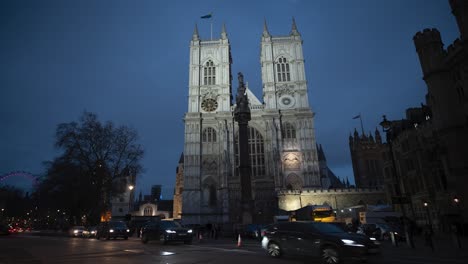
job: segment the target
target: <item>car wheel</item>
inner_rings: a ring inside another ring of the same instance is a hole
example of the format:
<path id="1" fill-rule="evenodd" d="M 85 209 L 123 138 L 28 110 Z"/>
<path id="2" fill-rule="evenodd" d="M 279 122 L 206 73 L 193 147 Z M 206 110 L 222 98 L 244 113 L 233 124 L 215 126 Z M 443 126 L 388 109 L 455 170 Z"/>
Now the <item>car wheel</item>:
<path id="1" fill-rule="evenodd" d="M 167 242 L 165 238 L 164 234 L 161 234 L 159 238 L 159 239 L 162 244 L 166 244 Z"/>
<path id="2" fill-rule="evenodd" d="M 273 242 L 272 242 L 268 244 L 268 248 L 267 250 L 268 254 L 272 257 L 278 258 L 281 257 L 281 249 L 279 245 Z"/>
<path id="3" fill-rule="evenodd" d="M 142 244 L 143 243 L 145 244 L 148 243 L 149 239 L 147 234 L 143 234 L 141 237 Z"/>
<path id="4" fill-rule="evenodd" d="M 333 247 L 326 247 L 321 250 L 321 262 L 325 264 L 335 264 L 340 263 L 340 261 L 339 254 L 337 249 Z"/>

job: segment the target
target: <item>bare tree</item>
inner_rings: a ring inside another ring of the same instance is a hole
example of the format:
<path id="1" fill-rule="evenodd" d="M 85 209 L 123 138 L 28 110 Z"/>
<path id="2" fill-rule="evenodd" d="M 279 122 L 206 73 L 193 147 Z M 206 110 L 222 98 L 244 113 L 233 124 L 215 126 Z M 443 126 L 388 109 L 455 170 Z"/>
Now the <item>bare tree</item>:
<path id="1" fill-rule="evenodd" d="M 84 111 L 78 122 L 62 123 L 57 126 L 56 135 L 56 147 L 63 150 L 62 154 L 53 161 L 48 163 L 47 172 L 47 178 L 40 186 L 37 193 L 41 193 L 44 201 L 48 200 L 48 204 L 61 197 L 62 201 L 53 203 L 57 206 L 73 207 L 69 209 L 77 217 L 83 214 L 95 218 L 109 208 L 110 197 L 120 195 L 128 184 L 134 184 L 136 177 L 142 170 L 140 162 L 144 153 L 142 147 L 137 143 L 138 135 L 136 131 L 126 126 L 115 126 L 111 121 L 104 124 L 99 121 L 96 114 Z M 54 196 L 54 199 L 45 199 L 47 195 Z M 125 182 L 129 179 L 134 182 Z"/>

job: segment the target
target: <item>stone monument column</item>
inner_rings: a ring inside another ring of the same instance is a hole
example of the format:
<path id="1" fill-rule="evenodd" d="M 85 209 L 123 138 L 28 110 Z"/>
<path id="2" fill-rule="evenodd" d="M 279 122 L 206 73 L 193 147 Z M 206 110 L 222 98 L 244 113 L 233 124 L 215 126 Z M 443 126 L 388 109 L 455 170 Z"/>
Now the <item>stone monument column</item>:
<path id="1" fill-rule="evenodd" d="M 251 172 L 249 156 L 248 135 L 248 123 L 251 119 L 251 115 L 242 73 L 239 71 L 238 76 L 239 85 L 236 100 L 236 106 L 234 112 L 234 116 L 235 120 L 238 124 L 239 160 L 239 168 L 238 170 L 240 179 L 241 197 L 241 224 L 248 224 L 252 223 L 252 215 L 253 205 L 251 183 Z"/>

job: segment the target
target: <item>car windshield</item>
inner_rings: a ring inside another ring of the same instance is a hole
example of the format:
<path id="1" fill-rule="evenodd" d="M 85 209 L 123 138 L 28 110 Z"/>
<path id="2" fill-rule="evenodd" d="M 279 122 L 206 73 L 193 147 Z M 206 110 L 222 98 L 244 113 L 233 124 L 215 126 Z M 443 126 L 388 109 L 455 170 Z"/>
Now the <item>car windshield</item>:
<path id="1" fill-rule="evenodd" d="M 116 228 L 114 227 L 126 228 L 126 224 L 123 222 L 109 222 L 109 226 L 112 227 L 113 227 Z"/>
<path id="2" fill-rule="evenodd" d="M 177 222 L 173 221 L 161 221 L 161 227 L 166 228 L 176 228 L 181 227 L 181 224 Z"/>
<path id="3" fill-rule="evenodd" d="M 314 223 L 310 223 L 313 229 L 317 230 L 324 233 L 341 233 L 345 232 L 344 230 L 337 226 L 332 224 L 326 223 L 316 222 L 312 222 Z"/>

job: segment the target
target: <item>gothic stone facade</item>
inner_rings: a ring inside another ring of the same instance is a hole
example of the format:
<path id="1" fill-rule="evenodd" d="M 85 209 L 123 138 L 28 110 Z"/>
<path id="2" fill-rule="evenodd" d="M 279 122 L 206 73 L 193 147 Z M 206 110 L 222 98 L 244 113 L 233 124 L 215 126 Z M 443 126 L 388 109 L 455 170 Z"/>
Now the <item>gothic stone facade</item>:
<path id="1" fill-rule="evenodd" d="M 254 222 L 268 222 L 272 220 L 277 208 L 277 191 L 287 189 L 298 190 L 309 187 L 321 187 L 321 182 L 314 129 L 314 114 L 309 105 L 302 47 L 302 39 L 293 20 L 291 33 L 285 36 L 271 36 L 265 23 L 261 41 L 261 53 L 260 57 L 263 88 L 263 103 L 246 87 L 252 119 L 249 123 L 249 137 L 252 190 L 256 215 L 254 217 Z M 236 223 L 240 214 L 240 180 L 236 169 L 238 161 L 236 136 L 238 127 L 233 118 L 231 59 L 230 43 L 224 25 L 219 40 L 201 40 L 196 27 L 190 44 L 189 87 L 188 110 L 185 116 L 184 175 L 184 186 L 182 196 L 182 220 L 186 223 Z M 243 73 L 247 80 L 249 73 Z"/>

